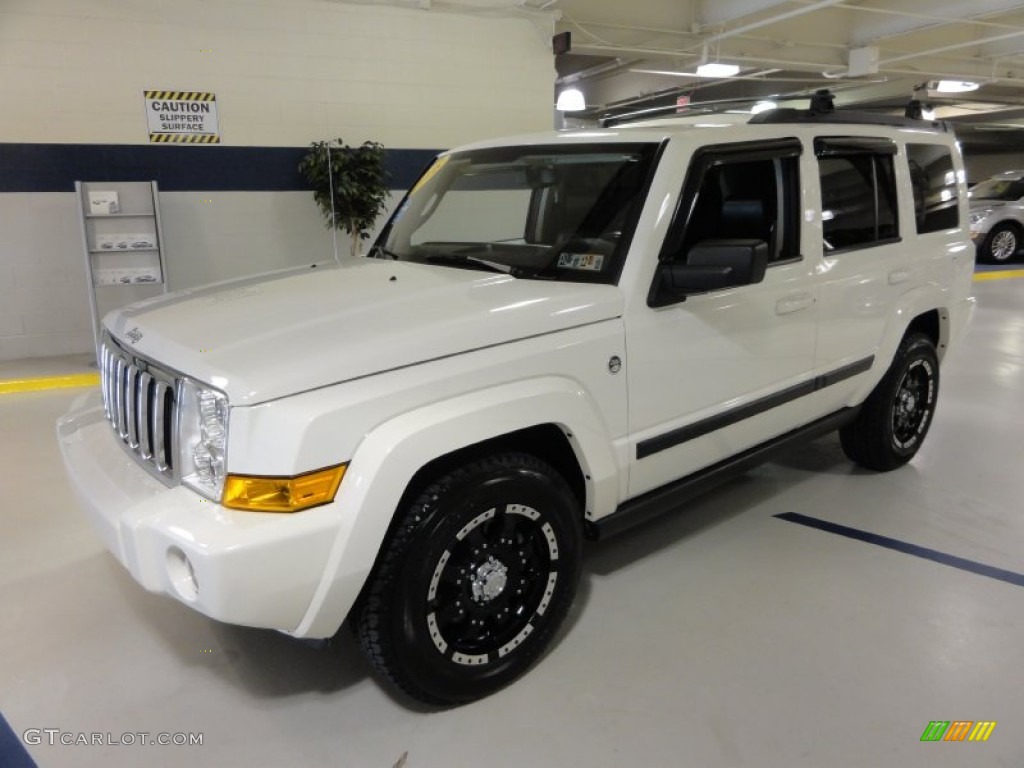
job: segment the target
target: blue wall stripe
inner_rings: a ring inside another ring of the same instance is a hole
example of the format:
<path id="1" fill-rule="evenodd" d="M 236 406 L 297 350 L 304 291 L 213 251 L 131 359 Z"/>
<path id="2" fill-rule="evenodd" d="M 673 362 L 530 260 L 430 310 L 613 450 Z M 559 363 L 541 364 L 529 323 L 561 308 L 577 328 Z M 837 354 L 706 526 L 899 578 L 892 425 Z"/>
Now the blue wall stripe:
<path id="1" fill-rule="evenodd" d="M 0 192 L 66 192 L 74 190 L 74 181 L 140 181 L 156 179 L 162 191 L 295 191 L 310 189 L 296 169 L 307 148 L 265 147 L 0 143 Z M 397 190 L 407 189 L 438 150 L 422 149 L 388 149 L 386 159 L 390 188 Z"/>
<path id="2" fill-rule="evenodd" d="M 37 766 L 25 748 L 20 737 L 11 728 L 4 717 L 0 713 L 0 765 L 4 768 L 37 768 Z"/>
<path id="3" fill-rule="evenodd" d="M 997 580 L 1019 586 L 1024 586 L 1024 574 L 1017 573 L 909 543 L 796 513 L 781 513 L 774 517 L 784 520 L 868 543 Z"/>

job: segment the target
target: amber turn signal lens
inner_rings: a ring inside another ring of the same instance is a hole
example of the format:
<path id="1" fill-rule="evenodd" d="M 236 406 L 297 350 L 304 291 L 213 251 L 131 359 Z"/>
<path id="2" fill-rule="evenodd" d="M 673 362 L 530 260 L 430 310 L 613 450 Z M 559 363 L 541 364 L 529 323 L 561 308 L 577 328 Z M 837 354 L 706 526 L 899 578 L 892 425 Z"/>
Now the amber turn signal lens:
<path id="1" fill-rule="evenodd" d="M 233 509 L 272 512 L 294 512 L 333 501 L 345 472 L 347 465 L 343 464 L 291 477 L 262 477 L 230 474 L 226 477 L 222 500 L 223 506 Z"/>

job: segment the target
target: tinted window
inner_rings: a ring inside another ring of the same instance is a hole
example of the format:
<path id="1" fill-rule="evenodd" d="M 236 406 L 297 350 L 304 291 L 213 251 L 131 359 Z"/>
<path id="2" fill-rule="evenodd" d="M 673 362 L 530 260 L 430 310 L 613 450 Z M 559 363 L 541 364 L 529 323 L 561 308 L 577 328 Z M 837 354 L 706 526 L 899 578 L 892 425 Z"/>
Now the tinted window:
<path id="1" fill-rule="evenodd" d="M 667 240 L 664 258 L 685 259 L 692 246 L 707 240 L 740 239 L 762 240 L 767 243 L 770 262 L 799 258 L 799 182 L 797 146 L 775 151 L 767 144 L 764 149 L 757 148 L 741 151 L 723 147 L 719 156 L 714 148 L 695 160 L 687 180 L 687 188 L 675 228 L 675 235 Z"/>
<path id="2" fill-rule="evenodd" d="M 825 251 L 832 251 L 866 247 L 898 238 L 898 223 L 893 163 L 894 146 L 870 146 L 868 141 L 839 140 L 833 145 L 829 140 L 818 140 L 816 150 L 819 156 L 819 168 L 822 198 L 822 214 Z"/>
<path id="3" fill-rule="evenodd" d="M 944 146 L 921 144 L 907 144 L 906 151 L 914 197 L 917 232 L 923 234 L 957 227 L 959 222 L 957 177 L 949 150 Z"/>

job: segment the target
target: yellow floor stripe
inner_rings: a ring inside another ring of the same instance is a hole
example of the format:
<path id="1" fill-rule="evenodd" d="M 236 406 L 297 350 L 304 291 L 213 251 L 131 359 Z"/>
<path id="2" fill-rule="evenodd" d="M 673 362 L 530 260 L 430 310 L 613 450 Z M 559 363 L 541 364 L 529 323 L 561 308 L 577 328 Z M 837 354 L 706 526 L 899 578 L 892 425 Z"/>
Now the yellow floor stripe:
<path id="1" fill-rule="evenodd" d="M 1007 270 L 976 273 L 974 276 L 974 281 L 984 281 L 1004 279 L 1020 277 L 1024 277 L 1024 269 L 1019 269 L 1015 270 Z"/>
<path id="2" fill-rule="evenodd" d="M 0 394 L 20 392 L 39 391 L 62 388 L 85 387 L 99 386 L 100 377 L 98 373 L 80 374 L 0 381 Z"/>

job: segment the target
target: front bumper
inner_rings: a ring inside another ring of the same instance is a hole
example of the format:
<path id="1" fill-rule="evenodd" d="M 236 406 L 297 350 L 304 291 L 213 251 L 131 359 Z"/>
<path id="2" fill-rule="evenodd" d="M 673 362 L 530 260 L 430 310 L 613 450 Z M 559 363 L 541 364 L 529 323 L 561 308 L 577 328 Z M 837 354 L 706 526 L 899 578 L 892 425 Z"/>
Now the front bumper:
<path id="1" fill-rule="evenodd" d="M 98 392 L 79 398 L 57 426 L 59 444 L 72 487 L 94 527 L 110 551 L 147 590 L 172 596 L 209 617 L 230 623 L 292 632 L 300 624 L 321 579 L 340 524 L 335 503 L 293 514 L 257 513 L 228 510 L 179 485 L 170 489 L 152 477 L 121 448 L 104 415 Z"/>

